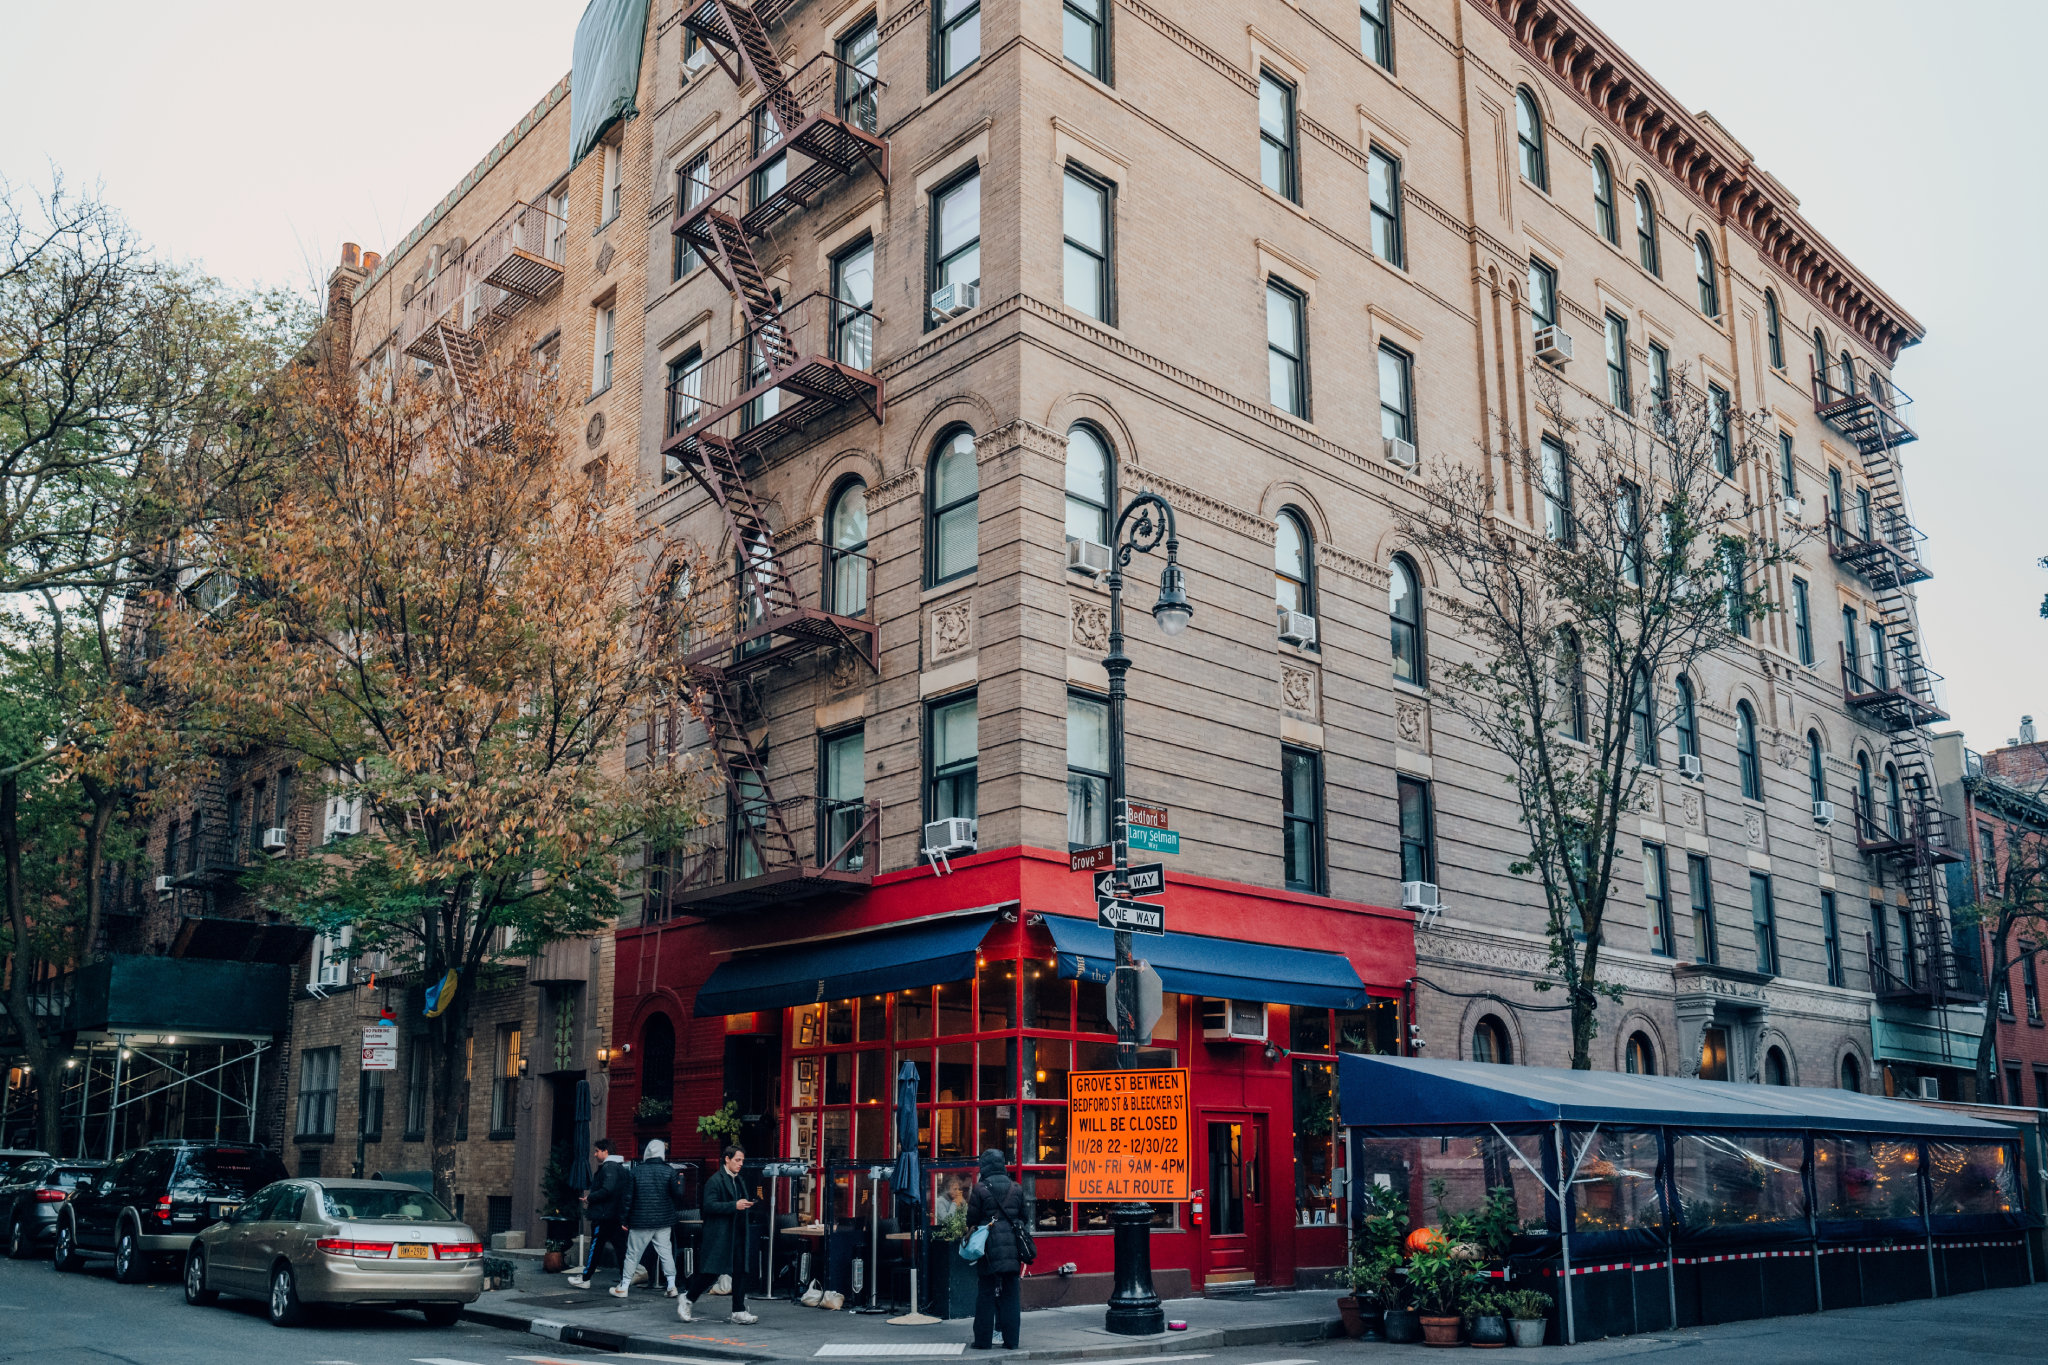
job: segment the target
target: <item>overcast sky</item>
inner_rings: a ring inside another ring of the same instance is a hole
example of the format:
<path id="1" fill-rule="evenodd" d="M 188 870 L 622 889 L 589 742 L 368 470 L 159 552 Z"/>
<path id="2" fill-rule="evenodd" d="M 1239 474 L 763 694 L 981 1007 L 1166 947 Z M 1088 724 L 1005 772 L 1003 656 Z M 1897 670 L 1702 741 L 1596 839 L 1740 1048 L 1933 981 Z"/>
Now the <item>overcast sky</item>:
<path id="1" fill-rule="evenodd" d="M 2026 395 L 2040 391 L 2039 356 L 2019 325 L 2048 315 L 2048 284 L 2020 247 L 2041 237 L 2048 197 L 2033 154 L 2011 155 L 2011 138 L 2038 118 L 2037 56 L 2048 44 L 2048 6 L 1972 0 L 1937 8 L 1894 0 L 1723 0 L 1712 7 L 1669 0 L 1580 0 L 1584 10 L 1690 109 L 1707 109 L 1800 198 L 1809 220 L 1927 328 L 1928 340 L 1903 355 L 1896 378 L 1917 399 L 1911 419 L 1922 439 L 1903 452 L 1908 484 L 1936 577 L 1920 589 L 1927 657 L 1948 679 L 1949 708 L 1978 750 L 2003 744 L 2026 712 L 2048 725 L 2048 623 L 2037 615 L 2048 579 L 2034 562 L 2048 551 L 2048 463 Z M 40 185 L 53 164 L 78 182 L 98 181 L 152 245 L 239 282 L 302 285 L 324 278 L 345 239 L 380 252 L 404 235 L 569 67 L 579 0 L 357 0 L 346 7 L 231 0 L 103 0 L 88 7 L 0 0 L 0 24 L 16 57 L 0 90 L 0 176 Z M 1349 0 L 1306 0 L 1335 14 Z"/>

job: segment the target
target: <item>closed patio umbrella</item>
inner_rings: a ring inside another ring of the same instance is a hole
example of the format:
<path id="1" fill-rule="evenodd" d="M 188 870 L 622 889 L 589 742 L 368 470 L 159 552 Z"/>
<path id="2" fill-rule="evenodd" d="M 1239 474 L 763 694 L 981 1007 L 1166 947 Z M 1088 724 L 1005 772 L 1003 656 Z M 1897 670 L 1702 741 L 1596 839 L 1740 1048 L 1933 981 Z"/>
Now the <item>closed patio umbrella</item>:
<path id="1" fill-rule="evenodd" d="M 567 1176 L 567 1183 L 576 1190 L 587 1190 L 590 1186 L 590 1170 L 588 1156 L 591 1146 L 591 1092 L 588 1080 L 579 1080 L 576 1085 L 574 1104 L 573 1153 Z"/>

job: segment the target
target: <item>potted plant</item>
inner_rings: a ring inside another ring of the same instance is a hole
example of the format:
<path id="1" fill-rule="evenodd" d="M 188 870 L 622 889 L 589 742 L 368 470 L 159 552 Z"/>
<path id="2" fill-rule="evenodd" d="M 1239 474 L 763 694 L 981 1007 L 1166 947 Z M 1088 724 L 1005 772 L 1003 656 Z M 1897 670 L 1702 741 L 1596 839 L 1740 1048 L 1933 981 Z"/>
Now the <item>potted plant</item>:
<path id="1" fill-rule="evenodd" d="M 565 1267 L 565 1256 L 569 1243 L 552 1239 L 545 1242 L 543 1269 L 546 1273 L 561 1273 Z"/>
<path id="2" fill-rule="evenodd" d="M 1533 1290 L 1519 1290 L 1499 1296 L 1502 1305 L 1507 1311 L 1514 1342 L 1517 1347 L 1531 1347 L 1544 1345 L 1547 1326 L 1546 1316 L 1553 1302 L 1549 1295 Z"/>
<path id="3" fill-rule="evenodd" d="M 653 1124 L 667 1121 L 672 1116 L 673 1108 L 672 1101 L 644 1094 L 633 1109 L 633 1117 L 636 1123 L 645 1124 Z"/>
<path id="4" fill-rule="evenodd" d="M 1338 1271 L 1335 1277 L 1338 1285 L 1349 1292 L 1337 1300 L 1337 1306 L 1346 1335 L 1355 1340 L 1367 1336 L 1367 1306 L 1377 1308 L 1387 1276 L 1387 1270 L 1376 1256 L 1357 1259 Z"/>
<path id="5" fill-rule="evenodd" d="M 1469 1342 L 1473 1347 L 1488 1348 L 1505 1347 L 1507 1340 L 1506 1313 L 1501 1301 L 1502 1295 L 1481 1290 L 1471 1295 L 1466 1306 Z"/>
<path id="6" fill-rule="evenodd" d="M 736 1101 L 728 1101 L 719 1110 L 699 1117 L 696 1127 L 699 1134 L 721 1147 L 738 1140 L 742 1126 Z"/>
<path id="7" fill-rule="evenodd" d="M 1451 1247 L 1439 1241 L 1427 1245 L 1413 1256 L 1408 1263 L 1408 1281 L 1419 1314 L 1425 1344 L 1433 1346 L 1461 1345 L 1460 1330 L 1472 1276 L 1469 1261 L 1455 1256 Z"/>
<path id="8" fill-rule="evenodd" d="M 929 1277 L 930 1313 L 942 1319 L 963 1318 L 973 1313 L 979 1286 L 979 1273 L 977 1265 L 960 1259 L 959 1248 L 969 1232 L 964 1195 L 951 1201 L 950 1211 L 929 1225 Z"/>

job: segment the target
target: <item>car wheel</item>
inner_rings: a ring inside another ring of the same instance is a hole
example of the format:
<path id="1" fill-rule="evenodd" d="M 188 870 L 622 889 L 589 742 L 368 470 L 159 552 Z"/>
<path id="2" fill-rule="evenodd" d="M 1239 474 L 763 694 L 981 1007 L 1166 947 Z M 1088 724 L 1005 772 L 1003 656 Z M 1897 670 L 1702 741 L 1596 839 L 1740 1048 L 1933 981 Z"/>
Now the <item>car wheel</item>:
<path id="1" fill-rule="evenodd" d="M 454 1303 L 435 1303 L 421 1305 L 427 1326 L 438 1328 L 443 1328 L 455 1325 L 461 1317 L 462 1305 Z"/>
<path id="2" fill-rule="evenodd" d="M 59 1227 L 53 1251 L 53 1267 L 60 1272 L 74 1272 L 81 1268 L 84 1259 L 77 1254 L 72 1227 L 68 1223 L 62 1223 Z"/>
<path id="3" fill-rule="evenodd" d="M 208 1305 L 216 1302 L 219 1296 L 218 1292 L 207 1287 L 204 1252 L 195 1246 L 187 1255 L 184 1271 L 184 1295 L 187 1303 L 196 1306 Z"/>
<path id="4" fill-rule="evenodd" d="M 33 1241 L 22 1219 L 18 1216 L 11 1222 L 8 1244 L 8 1256 L 12 1259 L 26 1259 L 32 1254 Z"/>
<path id="5" fill-rule="evenodd" d="M 305 1311 L 296 1290 L 294 1274 L 288 1264 L 281 1264 L 272 1271 L 268 1308 L 268 1318 L 273 1325 L 281 1327 L 296 1326 L 304 1320 Z"/>
<path id="6" fill-rule="evenodd" d="M 142 1283 L 148 1276 L 150 1258 L 140 1248 L 138 1235 L 133 1227 L 124 1225 L 117 1237 L 115 1252 L 115 1279 L 118 1283 L 129 1284 Z"/>

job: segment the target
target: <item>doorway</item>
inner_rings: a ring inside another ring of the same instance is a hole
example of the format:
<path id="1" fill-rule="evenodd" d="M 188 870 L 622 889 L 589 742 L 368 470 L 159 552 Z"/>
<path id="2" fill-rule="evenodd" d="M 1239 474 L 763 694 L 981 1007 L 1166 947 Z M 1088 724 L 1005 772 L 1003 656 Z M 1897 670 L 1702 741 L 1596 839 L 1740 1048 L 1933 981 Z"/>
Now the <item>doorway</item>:
<path id="1" fill-rule="evenodd" d="M 1266 1199 L 1268 1187 L 1264 1115 L 1213 1113 L 1204 1114 L 1207 1212 L 1204 1233 L 1204 1275 L 1207 1285 L 1270 1280 Z"/>

